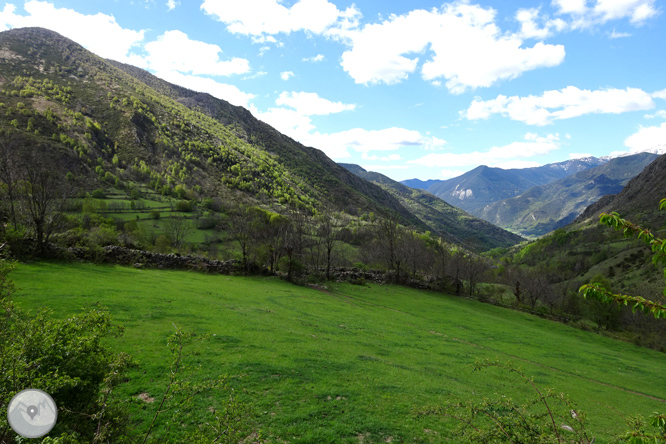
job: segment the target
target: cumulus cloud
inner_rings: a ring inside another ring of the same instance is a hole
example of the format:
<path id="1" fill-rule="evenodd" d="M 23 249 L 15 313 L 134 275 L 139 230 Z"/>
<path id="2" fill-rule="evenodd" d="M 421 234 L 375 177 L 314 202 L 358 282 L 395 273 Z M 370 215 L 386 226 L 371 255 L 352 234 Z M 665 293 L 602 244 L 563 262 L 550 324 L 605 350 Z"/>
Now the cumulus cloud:
<path id="1" fill-rule="evenodd" d="M 467 110 L 460 113 L 469 120 L 487 119 L 494 114 L 499 114 L 530 125 L 547 125 L 556 120 L 565 119 L 596 113 L 610 113 L 617 114 L 625 112 L 651 109 L 655 107 L 652 95 L 636 88 L 591 90 L 583 90 L 570 86 L 563 89 L 547 91 L 540 96 L 531 95 L 526 97 L 500 95 L 494 99 L 484 101 L 476 98 Z"/>
<path id="2" fill-rule="evenodd" d="M 595 25 L 607 23 L 608 21 L 628 18 L 631 23 L 638 26 L 642 25 L 645 21 L 661 13 L 655 6 L 655 0 L 602 0 L 590 1 L 588 7 L 588 1 L 584 0 L 552 0 L 552 4 L 557 10 L 557 14 L 569 16 L 569 26 L 573 29 L 578 29 L 587 28 Z"/>
<path id="3" fill-rule="evenodd" d="M 415 10 L 403 15 L 394 15 L 380 23 L 367 25 L 361 29 L 350 30 L 342 35 L 351 48 L 343 53 L 341 61 L 342 67 L 357 83 L 364 84 L 386 83 L 393 84 L 401 82 L 418 69 L 421 55 L 431 55 L 421 66 L 421 75 L 426 81 L 437 82 L 444 78 L 446 87 L 453 93 L 461 93 L 469 89 L 490 86 L 501 80 L 514 78 L 529 70 L 558 65 L 563 61 L 565 55 L 564 46 L 538 43 L 531 47 L 525 47 L 521 37 L 503 32 L 495 23 L 496 10 L 460 1 L 430 11 Z"/>
<path id="4" fill-rule="evenodd" d="M 7 3 L 0 14 L 0 30 L 27 27 L 43 27 L 54 31 L 77 42 L 99 56 L 127 63 L 132 62 L 136 63 L 137 59 L 129 54 L 132 49 L 140 44 L 144 38 L 144 30 L 137 31 L 123 28 L 118 24 L 113 16 L 100 13 L 92 15 L 81 14 L 71 9 L 57 8 L 51 3 L 43 1 L 29 1 L 24 4 L 24 9 L 27 15 L 18 14 L 15 6 Z"/>
<path id="5" fill-rule="evenodd" d="M 280 106 L 287 106 L 295 109 L 298 113 L 306 116 L 317 115 L 324 115 L 356 109 L 356 105 L 352 104 L 345 104 L 341 102 L 333 102 L 321 97 L 317 93 L 297 92 L 282 92 L 275 103 Z"/>
<path id="6" fill-rule="evenodd" d="M 659 146 L 666 149 L 666 122 L 659 126 L 641 127 L 638 131 L 627 138 L 624 143 L 629 148 L 631 153 L 637 153 L 653 149 Z"/>
<path id="7" fill-rule="evenodd" d="M 280 72 L 280 76 L 283 81 L 287 81 L 289 78 L 294 76 L 295 74 L 291 71 Z"/>
<path id="8" fill-rule="evenodd" d="M 157 76 L 167 81 L 195 91 L 208 93 L 217 98 L 228 101 L 233 105 L 247 107 L 249 106 L 249 101 L 253 99 L 255 95 L 243 92 L 235 86 L 221 83 L 209 78 L 191 75 L 187 75 L 176 71 L 165 71 L 156 73 Z"/>
<path id="9" fill-rule="evenodd" d="M 334 27 L 348 26 L 348 21 L 359 15 L 358 10 L 353 6 L 343 11 L 339 10 L 336 5 L 326 0 L 299 0 L 290 7 L 284 5 L 278 0 L 205 0 L 201 6 L 201 10 L 227 25 L 227 30 L 233 33 L 258 36 L 266 34 L 290 33 L 297 31 L 306 31 L 315 34 L 321 34 Z"/>
<path id="10" fill-rule="evenodd" d="M 569 153 L 569 159 L 580 159 L 584 158 L 593 157 L 591 154 L 587 153 Z"/>
<path id="11" fill-rule="evenodd" d="M 168 11 L 170 11 L 176 8 L 176 6 L 180 5 L 180 2 L 176 0 L 168 0 L 166 6 L 167 4 Z"/>
<path id="12" fill-rule="evenodd" d="M 394 127 L 378 130 L 368 130 L 359 128 L 333 133 L 320 133 L 312 122 L 311 116 L 331 114 L 354 109 L 352 105 L 329 101 L 311 93 L 288 93 L 284 92 L 276 99 L 276 104 L 292 108 L 278 107 L 262 112 L 251 105 L 250 109 L 257 118 L 267 123 L 283 133 L 307 146 L 315 147 L 322 150 L 332 159 L 343 159 L 351 157 L 351 151 L 361 154 L 365 160 L 395 161 L 400 159 L 399 155 L 374 156 L 367 153 L 374 151 L 395 151 L 403 147 L 415 147 L 422 148 L 430 146 L 441 146 L 445 141 L 429 136 L 424 136 L 417 131 Z"/>
<path id="13" fill-rule="evenodd" d="M 206 75 L 229 76 L 235 74 L 244 74 L 250 72 L 250 66 L 248 60 L 240 58 L 234 58 L 224 61 L 220 60 L 219 54 L 223 51 L 219 46 L 189 39 L 185 33 L 176 30 L 166 32 L 156 40 L 145 45 L 145 49 L 148 54 L 146 58 L 150 68 L 158 72 L 169 71 L 175 71 L 197 75 Z"/>
<path id="14" fill-rule="evenodd" d="M 520 30 L 519 34 L 522 38 L 529 39 L 531 38 L 543 40 L 551 36 L 555 33 L 566 29 L 567 25 L 565 21 L 561 19 L 557 19 L 551 20 L 542 16 L 539 9 L 535 8 L 529 9 L 519 9 L 516 14 L 516 19 L 520 24 Z"/>
<path id="15" fill-rule="evenodd" d="M 455 167 L 476 166 L 481 164 L 490 165 L 498 165 L 502 164 L 506 165 L 510 162 L 517 166 L 516 162 L 523 158 L 527 158 L 549 153 L 560 148 L 560 138 L 558 134 L 549 134 L 546 136 L 540 136 L 534 133 L 527 133 L 524 137 L 523 141 L 514 142 L 503 146 L 495 146 L 484 152 L 477 151 L 466 153 L 441 153 L 437 154 L 433 153 L 414 160 L 407 163 L 427 166 L 455 168 Z"/>

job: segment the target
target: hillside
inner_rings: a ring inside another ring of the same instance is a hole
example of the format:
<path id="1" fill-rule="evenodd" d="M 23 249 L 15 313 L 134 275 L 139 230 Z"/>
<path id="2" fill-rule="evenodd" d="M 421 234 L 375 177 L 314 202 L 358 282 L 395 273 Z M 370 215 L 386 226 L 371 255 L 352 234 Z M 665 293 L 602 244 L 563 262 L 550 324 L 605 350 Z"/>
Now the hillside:
<path id="1" fill-rule="evenodd" d="M 599 215 L 603 212 L 618 212 L 621 216 L 650 229 L 658 237 L 666 237 L 665 227 L 666 213 L 659 210 L 659 201 L 666 197 L 666 156 L 662 155 L 651 163 L 616 195 L 608 195 L 591 205 L 571 223 L 537 240 L 512 248 L 508 253 L 515 264 L 528 267 L 539 273 L 547 273 L 560 291 L 568 289 L 574 291 L 584 284 L 593 280 L 605 279 L 614 292 L 641 296 L 654 300 L 662 300 L 664 287 L 663 272 L 652 263 L 652 252 L 649 246 L 634 237 L 625 238 L 622 233 L 599 223 Z M 659 320 L 634 318 L 625 313 L 624 318 L 636 332 L 636 342 L 663 349 L 663 324 Z M 613 323 L 619 324 L 619 310 L 609 308 L 597 322 L 601 324 L 608 323 L 605 328 L 613 328 Z M 561 302 L 563 307 L 569 307 L 572 297 Z"/>
<path id="2" fill-rule="evenodd" d="M 575 173 L 604 163 L 604 161 L 591 156 L 590 158 L 578 159 L 555 163 L 533 168 L 513 169 L 492 168 L 484 165 L 478 167 L 460 176 L 429 185 L 427 191 L 455 206 L 476 215 L 476 211 L 494 202 L 505 199 L 515 197 L 532 187 L 542 185 L 553 182 Z"/>
<path id="3" fill-rule="evenodd" d="M 539 236 L 570 223 L 588 206 L 599 200 L 602 196 L 619 193 L 628 182 L 659 156 L 654 154 L 642 153 L 636 155 L 614 158 L 601 165 L 584 170 L 552 183 L 531 188 L 519 196 L 493 203 L 475 211 L 476 215 L 498 226 L 525 236 Z"/>
<path id="4" fill-rule="evenodd" d="M 54 32 L 37 28 L 27 28 L 0 32 L 1 55 L 0 81 L 4 96 L 2 106 L 5 111 L 0 118 L 0 128 L 24 140 L 24 144 L 37 144 L 53 152 L 63 173 L 75 172 L 81 182 L 91 187 L 133 181 L 147 185 L 158 193 L 169 194 L 178 186 L 198 196 L 233 196 L 254 204 L 263 202 L 277 209 L 289 205 L 313 209 L 325 203 L 355 213 L 369 211 L 385 214 L 389 211 L 397 212 L 405 224 L 418 226 L 418 221 L 387 192 L 339 167 L 318 150 L 302 146 L 252 117 L 248 111 L 214 98 L 156 81 L 147 73 L 125 67 L 133 76 Z M 177 91 L 180 99 L 189 103 L 190 108 L 146 84 L 141 79 L 152 79 L 151 83 L 165 91 Z M 215 111 L 216 119 L 200 111 L 202 102 Z"/>
<path id="5" fill-rule="evenodd" d="M 614 211 L 619 213 L 623 217 L 633 218 L 637 222 L 641 223 L 650 228 L 657 229 L 664 226 L 664 212 L 658 211 L 660 199 L 666 198 L 666 155 L 661 155 L 651 163 L 638 175 L 629 181 L 619 194 L 606 196 L 587 208 L 574 221 L 572 225 L 577 226 L 595 222 L 602 212 L 610 213 Z"/>
<path id="6" fill-rule="evenodd" d="M 192 342 L 184 348 L 189 367 L 184 370 L 193 382 L 226 374 L 238 400 L 254 403 L 262 438 L 270 442 L 332 443 L 387 442 L 457 442 L 451 433 L 457 422 L 444 416 L 415 414 L 422 410 L 481 398 L 500 399 L 498 392 L 522 403 L 533 393 L 521 380 L 499 370 L 472 371 L 475 360 L 510 360 L 534 377 L 537 386 L 568 394 L 588 419 L 590 434 L 602 443 L 628 427 L 620 418 L 638 413 L 647 416 L 663 407 L 666 385 L 653 382 L 663 380 L 663 354 L 529 315 L 464 298 L 397 286 L 332 284 L 327 291 L 291 285 L 277 278 L 225 276 L 88 264 L 42 263 L 20 264 L 12 275 L 20 289 L 16 302 L 27 311 L 50 309 L 62 320 L 81 312 L 81 307 L 108 307 L 114 322 L 125 326 L 124 335 L 107 340 L 115 350 L 128 352 L 137 362 L 114 392 L 131 411 L 130 433 L 141 432 L 152 419 L 167 385 L 171 357 L 165 341 L 174 330 L 172 322 L 185 331 L 194 331 L 197 337 L 210 335 L 209 340 Z M 179 427 L 168 428 L 172 412 L 165 413 L 157 422 L 152 442 L 188 442 L 180 436 L 205 423 L 215 423 L 209 407 L 229 397 L 228 389 L 213 394 L 205 393 L 192 397 L 193 415 L 181 414 Z M 158 401 L 148 404 L 137 397 L 144 392 Z"/>
<path id="7" fill-rule="evenodd" d="M 408 187 L 379 173 L 367 171 L 358 165 L 341 163 L 340 165 L 357 175 L 382 187 L 393 195 L 407 208 L 434 232 L 442 235 L 444 239 L 475 251 L 511 245 L 522 241 L 520 237 L 473 216 L 447 203 L 428 192 Z"/>

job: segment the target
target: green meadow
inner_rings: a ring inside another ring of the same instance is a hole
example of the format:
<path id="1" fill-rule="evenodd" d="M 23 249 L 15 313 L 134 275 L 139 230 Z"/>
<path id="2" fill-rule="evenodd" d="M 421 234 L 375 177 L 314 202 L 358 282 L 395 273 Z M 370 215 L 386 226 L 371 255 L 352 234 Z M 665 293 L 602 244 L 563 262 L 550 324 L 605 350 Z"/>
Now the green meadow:
<path id="1" fill-rule="evenodd" d="M 491 397 L 499 393 L 518 399 L 533 394 L 526 386 L 499 370 L 472 371 L 475 359 L 511 360 L 533 377 L 540 388 L 549 387 L 568 394 L 589 419 L 588 429 L 599 443 L 626 429 L 625 420 L 632 415 L 666 411 L 666 355 L 522 313 L 453 296 L 395 286 L 330 284 L 327 291 L 295 286 L 273 277 L 239 277 L 85 264 L 39 262 L 19 265 L 11 275 L 19 289 L 15 300 L 24 310 L 52 309 L 56 317 L 68 317 L 87 307 L 107 306 L 115 322 L 125 327 L 124 336 L 109 339 L 112 348 L 132 354 L 137 364 L 120 390 L 132 412 L 133 427 L 145 429 L 160 402 L 146 403 L 137 398 L 142 392 L 159 400 L 165 388 L 170 356 L 165 342 L 176 326 L 200 335 L 211 334 L 210 340 L 194 343 L 190 349 L 200 367 L 195 377 L 229 375 L 235 395 L 255 406 L 257 427 L 266 441 L 297 443 L 447 442 L 456 423 L 449 419 L 418 415 L 419 410 L 453 401 Z M 180 425 L 183 430 L 202 422 L 211 399 L 204 397 L 195 401 L 202 415 L 185 417 Z M 159 418 L 153 438 L 159 440 L 165 433 L 165 423 Z"/>

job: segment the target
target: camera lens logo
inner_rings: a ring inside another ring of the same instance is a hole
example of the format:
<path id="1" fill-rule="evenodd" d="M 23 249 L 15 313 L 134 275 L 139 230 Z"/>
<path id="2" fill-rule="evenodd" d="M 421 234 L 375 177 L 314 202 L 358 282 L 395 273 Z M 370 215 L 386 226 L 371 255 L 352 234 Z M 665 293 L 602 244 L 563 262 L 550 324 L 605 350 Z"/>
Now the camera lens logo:
<path id="1" fill-rule="evenodd" d="M 57 406 L 49 394 L 37 389 L 27 389 L 20 392 L 14 396 L 9 404 L 7 417 L 11 428 L 19 435 L 26 438 L 37 438 L 46 435 L 55 425 L 57 418 Z"/>

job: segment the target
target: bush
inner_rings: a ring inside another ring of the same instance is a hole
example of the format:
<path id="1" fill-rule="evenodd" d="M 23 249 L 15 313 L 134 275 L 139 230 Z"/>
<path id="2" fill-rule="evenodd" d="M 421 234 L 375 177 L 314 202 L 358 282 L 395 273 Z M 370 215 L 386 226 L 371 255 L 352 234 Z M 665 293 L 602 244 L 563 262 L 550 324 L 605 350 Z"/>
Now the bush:
<path id="1" fill-rule="evenodd" d="M 193 203 L 190 201 L 181 201 L 177 202 L 176 207 L 175 207 L 178 212 L 191 212 L 193 209 Z"/>
<path id="2" fill-rule="evenodd" d="M 97 189 L 92 192 L 92 197 L 98 199 L 102 199 L 106 197 L 106 195 L 103 189 Z"/>
<path id="3" fill-rule="evenodd" d="M 157 210 L 151 210 L 150 213 L 150 217 L 155 220 L 159 220 L 161 216 L 160 212 Z"/>

